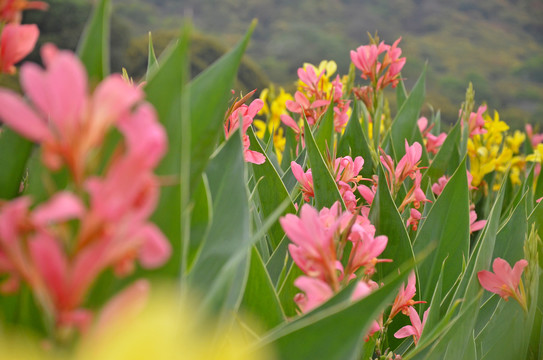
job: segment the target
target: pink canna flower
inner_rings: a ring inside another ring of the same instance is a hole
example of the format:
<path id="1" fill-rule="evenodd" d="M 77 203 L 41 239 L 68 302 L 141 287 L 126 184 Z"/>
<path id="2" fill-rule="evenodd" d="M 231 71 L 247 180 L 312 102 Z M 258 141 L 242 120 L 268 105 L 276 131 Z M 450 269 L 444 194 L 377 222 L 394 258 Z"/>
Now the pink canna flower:
<path id="1" fill-rule="evenodd" d="M 342 198 L 348 211 L 352 213 L 356 212 L 357 203 L 357 199 L 353 192 L 353 189 L 346 183 L 340 180 L 337 184 Z"/>
<path id="2" fill-rule="evenodd" d="M 410 211 L 410 216 L 406 224 L 406 227 L 409 228 L 409 226 L 412 226 L 412 230 L 415 231 L 418 229 L 418 225 L 420 220 L 421 220 L 421 214 L 417 209 L 413 208 L 411 208 Z"/>
<path id="3" fill-rule="evenodd" d="M 487 220 L 482 220 L 476 221 L 477 219 L 477 215 L 474 209 L 471 209 L 469 214 L 470 216 L 470 233 L 483 229 L 486 224 Z"/>
<path id="4" fill-rule="evenodd" d="M 14 0 L 0 0 L 0 22 L 13 23 L 20 24 L 22 17 L 22 11 L 31 9 L 40 10 L 48 10 L 48 3 L 41 1 Z"/>
<path id="5" fill-rule="evenodd" d="M 434 135 L 430 133 L 429 132 L 426 136 L 426 148 L 429 153 L 436 154 L 446 139 L 447 135 L 446 133 L 442 133 L 437 136 Z"/>
<path id="6" fill-rule="evenodd" d="M 304 201 L 309 202 L 312 197 L 314 197 L 314 191 L 312 175 L 311 169 L 309 169 L 304 174 L 302 167 L 293 160 L 291 163 L 291 169 L 295 177 L 300 184 L 304 199 Z"/>
<path id="7" fill-rule="evenodd" d="M 334 161 L 334 171 L 337 182 L 342 181 L 346 183 L 355 183 L 359 182 L 363 178 L 359 174 L 364 164 L 364 159 L 360 156 L 356 157 L 354 161 L 350 156 L 347 156 L 338 158 Z"/>
<path id="8" fill-rule="evenodd" d="M 389 47 L 382 42 L 377 45 L 373 44 L 361 46 L 356 49 L 356 51 L 351 50 L 350 54 L 352 62 L 356 67 L 362 71 L 361 77 L 364 79 L 369 79 L 373 82 L 376 78 L 376 73 L 380 65 L 377 60 L 379 55 L 387 50 Z"/>
<path id="9" fill-rule="evenodd" d="M 306 117 L 309 125 L 315 125 L 319 117 L 323 113 L 330 102 L 329 100 L 316 100 L 312 102 L 301 92 L 297 91 L 294 96 L 294 101 L 290 100 L 286 100 L 285 104 L 288 110 Z"/>
<path id="10" fill-rule="evenodd" d="M 469 125 L 468 123 L 469 129 L 469 136 L 472 137 L 475 135 L 486 133 L 486 131 L 484 128 L 485 121 L 482 115 L 486 112 L 488 106 L 484 105 L 480 105 L 476 113 L 471 113 L 469 117 Z"/>
<path id="11" fill-rule="evenodd" d="M 8 90 L 0 90 L 0 117 L 5 124 L 24 136 L 43 145 L 43 159 L 46 166 L 53 170 L 57 170 L 63 165 L 67 166 L 76 182 L 80 185 L 84 179 L 89 155 L 101 144 L 106 133 L 111 126 L 115 125 L 124 114 L 130 112 L 131 108 L 143 98 L 142 90 L 128 84 L 118 75 L 112 75 L 99 84 L 91 98 L 87 92 L 87 76 L 81 61 L 70 51 L 60 51 L 50 44 L 42 46 L 42 57 L 47 70 L 40 69 L 38 65 L 31 63 L 24 64 L 21 69 L 21 85 L 34 106 L 29 106 L 21 97 Z"/>
<path id="12" fill-rule="evenodd" d="M 397 331 L 394 335 L 394 337 L 399 339 L 411 336 L 413 336 L 414 342 L 416 346 L 421 335 L 428 316 L 429 308 L 424 312 L 422 324 L 418 314 L 413 307 L 409 307 L 408 310 L 410 320 L 412 325 L 408 325 L 403 327 Z"/>
<path id="13" fill-rule="evenodd" d="M 396 167 L 394 172 L 396 184 L 401 184 L 408 176 L 414 178 L 414 173 L 419 169 L 418 164 L 420 163 L 422 152 L 422 146 L 418 142 L 414 142 L 410 147 L 406 139 L 405 141 L 405 155 L 401 158 Z"/>
<path id="14" fill-rule="evenodd" d="M 439 196 L 442 192 L 449 180 L 449 178 L 445 175 L 444 175 L 438 179 L 438 182 L 433 184 L 431 188 L 432 188 L 432 190 L 436 196 Z"/>
<path id="15" fill-rule="evenodd" d="M 364 274 L 372 276 L 375 272 L 375 267 L 378 262 L 387 262 L 392 261 L 387 259 L 378 259 L 377 257 L 385 250 L 388 240 L 386 235 L 375 236 L 375 227 L 366 219 L 359 219 L 355 224 L 354 224 L 348 237 L 348 238 L 353 244 L 345 274 L 350 275 L 360 268 L 364 268 Z"/>
<path id="16" fill-rule="evenodd" d="M 500 258 L 496 258 L 494 261 L 492 266 L 494 273 L 484 270 L 477 273 L 478 278 L 481 285 L 484 289 L 497 294 L 505 300 L 507 301 L 509 297 L 511 297 L 518 301 L 525 311 L 527 310 L 527 305 L 526 296 L 522 285 L 521 276 L 524 269 L 529 263 L 524 259 L 517 261 L 512 269 L 508 263 L 508 262 Z"/>
<path id="17" fill-rule="evenodd" d="M 3 29 L 0 36 L 0 74 L 2 73 L 15 74 L 16 70 L 15 65 L 30 53 L 34 48 L 39 36 L 39 29 L 35 24 L 27 25 L 6 24 Z"/>
<path id="18" fill-rule="evenodd" d="M 319 88 L 319 83 L 321 79 L 325 72 L 323 69 L 320 74 L 316 74 L 314 66 L 307 66 L 304 68 L 298 68 L 297 72 L 298 76 L 301 81 L 301 87 L 307 94 L 312 95 L 317 95 L 321 92 Z"/>
<path id="19" fill-rule="evenodd" d="M 531 124 L 526 124 L 525 126 L 526 134 L 531 143 L 534 148 L 537 147 L 538 144 L 543 142 L 543 133 L 534 133 L 533 129 Z"/>
<path id="20" fill-rule="evenodd" d="M 417 210 L 420 206 L 420 203 L 427 202 L 432 202 L 428 199 L 427 199 L 425 194 L 420 187 L 422 179 L 422 174 L 417 170 L 414 174 L 414 180 L 413 185 L 406 195 L 404 199 L 398 209 L 399 209 L 400 213 L 408 204 L 412 203 Z"/>
<path id="21" fill-rule="evenodd" d="M 331 286 L 333 290 L 337 290 L 339 285 L 338 280 L 336 250 L 334 240 L 334 236 L 340 225 L 341 220 L 328 209 L 323 209 L 320 214 L 314 208 L 307 204 L 304 204 L 301 209 L 299 217 L 290 213 L 279 219 L 280 223 L 284 230 L 287 236 L 293 243 L 289 245 L 289 251 L 294 261 L 303 272 L 308 276 L 320 279 Z"/>
<path id="22" fill-rule="evenodd" d="M 250 144 L 249 136 L 245 133 L 251 125 L 255 116 L 262 109 L 264 102 L 260 99 L 256 99 L 248 106 L 244 104 L 236 108 L 227 119 L 224 126 L 226 138 L 228 138 L 239 126 L 240 117 L 242 120 L 242 133 L 245 161 L 257 164 L 261 164 L 265 162 L 266 158 L 263 154 L 255 151 L 249 150 Z"/>
<path id="23" fill-rule="evenodd" d="M 301 293 L 295 294 L 294 300 L 300 309 L 302 313 L 306 313 L 321 305 L 333 296 L 333 292 L 329 285 L 324 281 L 320 279 L 306 276 L 300 276 L 294 281 L 294 285 L 303 291 L 305 294 Z"/>
<path id="24" fill-rule="evenodd" d="M 409 315 L 409 308 L 418 303 L 425 303 L 425 301 L 414 301 L 413 298 L 416 293 L 416 277 L 415 272 L 411 272 L 408 278 L 407 286 L 402 286 L 393 304 L 392 308 L 390 312 L 389 319 L 391 319 L 400 312 L 406 315 Z"/>

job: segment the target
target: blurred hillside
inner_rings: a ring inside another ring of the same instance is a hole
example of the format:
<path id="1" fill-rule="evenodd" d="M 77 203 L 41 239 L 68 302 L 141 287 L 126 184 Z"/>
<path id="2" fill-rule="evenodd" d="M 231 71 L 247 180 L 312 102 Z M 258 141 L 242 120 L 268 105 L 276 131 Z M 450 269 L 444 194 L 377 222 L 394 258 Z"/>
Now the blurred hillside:
<path id="1" fill-rule="evenodd" d="M 451 123 L 455 120 L 468 83 L 473 82 L 478 102 L 486 101 L 491 109 L 498 109 L 502 119 L 518 128 L 526 122 L 543 123 L 543 0 L 487 0 L 483 1 L 461 0 L 396 0 L 382 1 L 326 0 L 273 1 L 259 0 L 113 0 L 114 10 L 112 41 L 115 45 L 112 55 L 112 70 L 119 71 L 121 64 L 137 77 L 145 69 L 147 38 L 146 33 L 152 29 L 158 53 L 181 25 L 183 16 L 191 16 L 199 35 L 195 37 L 192 71 L 195 72 L 236 42 L 245 31 L 253 18 L 258 18 L 259 22 L 247 54 L 254 60 L 246 62 L 246 86 L 262 87 L 269 80 L 290 88 L 296 77 L 296 70 L 304 62 L 317 63 L 324 59 L 334 59 L 338 64 L 340 73 L 345 74 L 348 68 L 350 50 L 368 42 L 367 33 L 378 33 L 381 39 L 389 43 L 402 36 L 400 46 L 408 60 L 402 74 L 409 88 L 417 78 L 425 62 L 428 62 L 427 92 L 429 104 L 442 111 L 443 118 Z M 53 0 L 49 13 L 56 6 L 88 6 L 88 0 Z M 62 22 L 81 22 L 72 15 L 79 13 L 72 9 L 69 17 L 56 19 L 53 25 L 58 28 Z M 66 29 L 65 37 L 79 33 L 71 23 Z M 33 22 L 46 14 L 29 13 Z"/>

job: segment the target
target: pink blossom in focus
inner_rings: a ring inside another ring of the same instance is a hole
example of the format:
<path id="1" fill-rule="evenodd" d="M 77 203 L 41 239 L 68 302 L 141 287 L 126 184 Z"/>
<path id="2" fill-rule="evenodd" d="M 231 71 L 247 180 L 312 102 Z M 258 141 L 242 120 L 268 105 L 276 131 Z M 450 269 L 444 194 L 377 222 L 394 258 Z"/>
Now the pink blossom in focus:
<path id="1" fill-rule="evenodd" d="M 525 267 L 528 266 L 528 262 L 524 258 L 516 262 L 512 269 L 506 260 L 497 257 L 494 261 L 492 266 L 494 273 L 486 270 L 480 271 L 477 274 L 480 283 L 483 288 L 498 295 L 507 301 L 509 297 L 516 299 L 525 310 L 527 309 L 526 296 L 522 287 L 521 275 Z"/>
<path id="2" fill-rule="evenodd" d="M 289 251 L 294 261 L 306 275 L 319 279 L 330 285 L 335 291 L 338 286 L 338 277 L 336 267 L 337 260 L 334 239 L 334 235 L 340 224 L 340 220 L 335 220 L 326 213 L 321 216 L 314 208 L 307 204 L 304 204 L 301 209 L 299 217 L 290 213 L 279 219 L 281 225 L 287 236 L 293 243 L 289 245 Z"/>
<path id="3" fill-rule="evenodd" d="M 364 164 L 364 160 L 360 155 L 353 160 L 350 156 L 346 156 L 337 158 L 334 162 L 334 173 L 337 182 L 342 181 L 346 183 L 357 183 L 363 178 L 359 174 Z"/>
<path id="4" fill-rule="evenodd" d="M 312 197 L 314 197 L 314 193 L 313 182 L 312 176 L 311 169 L 308 169 L 304 174 L 302 167 L 293 160 L 291 163 L 291 169 L 294 176 L 300 184 L 304 199 L 304 201 L 309 202 Z"/>
<path id="5" fill-rule="evenodd" d="M 329 100 L 316 100 L 312 102 L 301 92 L 297 91 L 294 96 L 294 100 L 287 100 L 285 103 L 287 109 L 292 112 L 305 116 L 309 125 L 315 125 L 319 117 L 323 114 L 327 107 L 330 102 Z"/>
<path id="6" fill-rule="evenodd" d="M 414 342 L 416 346 L 421 335 L 428 316 L 429 308 L 424 312 L 422 324 L 418 314 L 413 307 L 408 307 L 409 316 L 412 325 L 408 325 L 403 327 L 397 331 L 394 335 L 394 337 L 399 339 L 411 336 L 413 336 Z"/>
<path id="7" fill-rule="evenodd" d="M 406 227 L 409 228 L 409 226 L 412 226 L 412 230 L 415 231 L 418 229 L 418 225 L 421 218 L 421 214 L 417 209 L 413 208 L 411 208 L 410 211 L 410 216 L 406 224 Z"/>
<path id="8" fill-rule="evenodd" d="M 33 49 L 39 36 L 39 29 L 35 24 L 27 25 L 6 24 L 1 32 L 0 41 L 0 74 L 2 73 L 15 74 L 16 70 L 15 65 L 30 53 Z"/>
<path id="9" fill-rule="evenodd" d="M 262 108 L 264 104 L 261 99 L 256 99 L 248 106 L 244 104 L 236 108 L 227 119 L 224 126 L 226 139 L 239 127 L 240 116 L 242 120 L 242 126 L 241 130 L 242 132 L 245 161 L 257 164 L 261 164 L 265 162 L 266 158 L 263 154 L 255 151 L 249 150 L 250 144 L 249 136 L 245 133 L 251 125 L 255 116 Z"/>
<path id="10" fill-rule="evenodd" d="M 400 312 L 408 316 L 409 308 L 418 303 L 426 303 L 423 301 L 414 301 L 413 298 L 416 293 L 416 277 L 415 272 L 411 272 L 408 278 L 407 286 L 402 285 L 396 298 L 391 309 L 389 317 L 391 319 Z"/>

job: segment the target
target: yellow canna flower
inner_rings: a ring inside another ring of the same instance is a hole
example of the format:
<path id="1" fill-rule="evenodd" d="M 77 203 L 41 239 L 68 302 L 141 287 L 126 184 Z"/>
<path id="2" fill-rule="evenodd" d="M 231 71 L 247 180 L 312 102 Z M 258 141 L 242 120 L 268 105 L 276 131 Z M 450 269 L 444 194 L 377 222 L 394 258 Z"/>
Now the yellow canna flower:
<path id="1" fill-rule="evenodd" d="M 526 136 L 522 131 L 516 130 L 513 135 L 513 136 L 508 135 L 507 137 L 506 135 L 506 145 L 512 150 L 514 154 L 518 154 L 520 150 L 520 146 L 524 143 Z"/>
<path id="2" fill-rule="evenodd" d="M 543 143 L 541 143 L 537 145 L 536 149 L 534 149 L 534 153 L 529 155 L 526 157 L 526 161 L 528 161 L 542 163 L 543 157 Z"/>

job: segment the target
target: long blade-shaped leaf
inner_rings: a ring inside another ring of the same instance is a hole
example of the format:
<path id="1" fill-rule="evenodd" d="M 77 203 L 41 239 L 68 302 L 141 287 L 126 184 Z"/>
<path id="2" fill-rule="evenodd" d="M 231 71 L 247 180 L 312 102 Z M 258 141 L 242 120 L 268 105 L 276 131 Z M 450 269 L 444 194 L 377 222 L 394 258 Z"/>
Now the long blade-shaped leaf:
<path id="1" fill-rule="evenodd" d="M 85 29 L 78 45 L 77 52 L 87 70 L 91 83 L 97 83 L 109 74 L 109 27 L 111 7 L 110 0 L 99 0 L 94 8 L 93 13 Z"/>
<path id="2" fill-rule="evenodd" d="M 335 180 L 329 170 L 311 132 L 306 119 L 304 118 L 305 139 L 307 152 L 311 167 L 313 179 L 314 190 L 317 208 L 327 207 L 331 207 L 336 201 L 340 201 L 345 209 L 344 203 L 335 181 Z"/>
<path id="3" fill-rule="evenodd" d="M 262 164 L 252 166 L 254 175 L 257 182 L 257 192 L 263 217 L 266 218 L 286 199 L 291 199 L 287 190 L 275 168 L 269 160 L 265 153 L 266 161 Z M 284 236 L 284 233 L 278 221 L 272 227 L 268 233 L 271 241 L 272 249 L 276 249 Z M 251 143 L 251 149 L 264 154 L 264 152 L 250 127 L 247 132 Z M 291 201 L 283 214 L 297 212 Z"/>
<path id="4" fill-rule="evenodd" d="M 421 263 L 418 269 L 423 299 L 430 297 L 437 282 L 443 261 L 447 259 L 445 271 L 443 278 L 443 287 L 447 289 L 452 287 L 457 278 L 457 274 L 461 273 L 463 262 L 469 255 L 469 203 L 467 179 L 465 161 L 463 161 L 442 192 L 432 207 L 415 240 L 414 244 L 415 254 L 424 249 L 430 244 L 435 242 L 437 247 L 434 253 Z"/>
<path id="5" fill-rule="evenodd" d="M 191 165 L 190 170 L 190 186 L 193 187 L 206 166 L 219 138 L 228 102 L 240 62 L 256 24 L 255 20 L 251 25 L 245 36 L 234 49 L 222 57 L 194 79 L 189 85 L 191 124 L 190 131 L 191 135 L 190 142 Z"/>
<path id="6" fill-rule="evenodd" d="M 0 167 L 3 171 L 0 171 L 0 199 L 10 199 L 14 197 L 18 194 L 25 170 L 27 161 L 32 151 L 33 143 L 16 133 L 10 129 L 3 127 L 0 131 Z"/>

